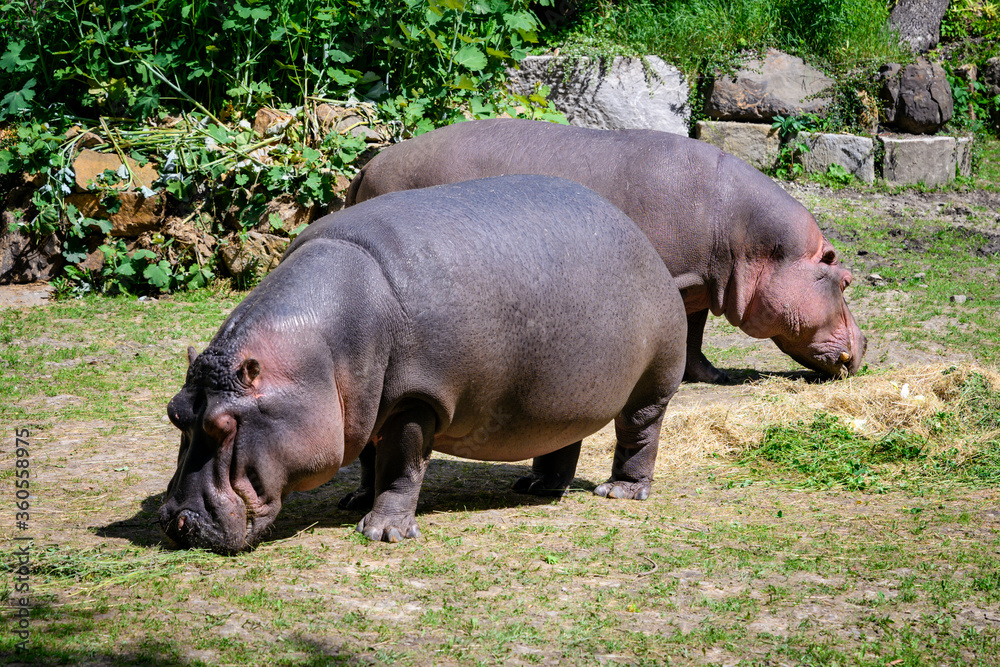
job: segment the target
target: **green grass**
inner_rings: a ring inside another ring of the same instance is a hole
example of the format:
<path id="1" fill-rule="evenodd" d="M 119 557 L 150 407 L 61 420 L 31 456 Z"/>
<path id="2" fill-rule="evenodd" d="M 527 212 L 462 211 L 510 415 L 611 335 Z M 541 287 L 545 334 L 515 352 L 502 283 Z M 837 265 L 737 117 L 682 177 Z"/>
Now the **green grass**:
<path id="1" fill-rule="evenodd" d="M 0 633 L 0 655 L 32 664 L 271 665 L 401 664 L 632 664 L 987 665 L 1000 654 L 1000 630 L 993 619 L 1000 604 L 1000 532 L 995 518 L 1000 454 L 997 443 L 986 440 L 979 458 L 955 457 L 942 442 L 964 442 L 1000 427 L 1000 398 L 970 374 L 926 444 L 902 430 L 890 438 L 868 439 L 821 412 L 803 422 L 771 423 L 765 445 L 744 465 L 722 460 L 709 467 L 658 471 L 653 494 L 645 503 L 608 501 L 576 492 L 557 502 L 531 500 L 507 490 L 522 468 L 433 458 L 418 510 L 422 538 L 396 545 L 370 544 L 352 529 L 360 516 L 337 509 L 337 499 L 357 483 L 357 471 L 347 470 L 316 491 L 289 495 L 272 537 L 253 552 L 233 557 L 163 548 L 152 520 L 177 458 L 177 432 L 163 420 L 166 403 L 184 381 L 186 345 L 204 346 L 242 294 L 219 291 L 178 295 L 152 303 L 95 297 L 0 313 L 0 413 L 3 423 L 31 428 L 34 519 L 32 652 L 18 656 L 11 633 Z M 974 254 L 982 239 L 956 231 L 936 216 L 907 215 L 906 226 L 872 210 L 868 199 L 829 199 L 823 194 L 821 222 L 848 240 L 835 242 L 857 275 L 848 299 L 899 309 L 888 313 L 866 306 L 862 325 L 874 340 L 897 335 L 914 347 L 944 345 L 983 364 L 996 363 L 999 347 L 993 313 L 1000 296 L 981 276 L 996 262 Z M 13 596 L 10 514 L 0 531 L 0 600 Z M 606 478 L 611 454 L 586 445 L 578 475 L 586 484 Z M 752 365 L 744 348 L 723 348 L 726 366 Z M 961 308 L 946 299 L 952 291 L 974 297 Z M 0 488 L 10 489 L 10 465 L 0 465 Z M 867 284 L 872 271 L 888 279 L 882 287 Z M 769 401 L 774 397 L 752 392 L 740 400 Z M 907 237 L 922 244 L 920 253 L 906 248 Z M 941 328 L 923 326 L 933 316 Z"/>

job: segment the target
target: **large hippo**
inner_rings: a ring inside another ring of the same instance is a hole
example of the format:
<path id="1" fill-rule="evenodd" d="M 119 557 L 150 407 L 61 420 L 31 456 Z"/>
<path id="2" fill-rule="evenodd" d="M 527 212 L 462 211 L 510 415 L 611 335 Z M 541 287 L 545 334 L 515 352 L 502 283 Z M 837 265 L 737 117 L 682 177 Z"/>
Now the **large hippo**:
<path id="1" fill-rule="evenodd" d="M 534 458 L 532 472 L 515 486 L 536 494 L 561 493 L 573 478 L 582 439 L 614 419 L 618 439 L 610 479 L 596 488 L 598 495 L 642 499 L 649 495 L 663 411 L 684 375 L 686 320 L 680 293 L 652 245 L 631 220 L 593 191 L 559 178 L 514 176 L 480 180 L 388 195 L 316 221 L 291 244 L 282 261 L 232 313 L 200 356 L 190 349 L 186 383 L 167 406 L 170 419 L 182 432 L 178 463 L 158 519 L 166 534 L 179 545 L 233 553 L 253 546 L 273 522 L 287 493 L 322 485 L 373 441 L 373 459 L 363 472 L 361 488 L 349 496 L 352 508 L 374 504 L 357 528 L 372 540 L 394 541 L 419 535 L 414 514 L 422 479 L 432 449 L 472 459 L 512 461 Z"/>
<path id="2" fill-rule="evenodd" d="M 651 240 L 680 288 L 688 316 L 688 354 L 685 380 L 726 383 L 728 377 L 709 363 L 700 349 L 709 310 L 756 338 L 771 338 L 781 350 L 805 366 L 837 378 L 858 370 L 867 344 L 842 296 L 853 276 L 838 263 L 836 252 L 823 236 L 809 211 L 766 176 L 742 161 L 703 142 L 663 132 L 640 130 L 595 130 L 527 120 L 493 119 L 458 123 L 403 142 L 382 151 L 358 173 L 347 192 L 348 205 L 390 192 L 503 174 L 535 174 L 563 177 L 584 185 L 601 194 L 631 217 Z"/>

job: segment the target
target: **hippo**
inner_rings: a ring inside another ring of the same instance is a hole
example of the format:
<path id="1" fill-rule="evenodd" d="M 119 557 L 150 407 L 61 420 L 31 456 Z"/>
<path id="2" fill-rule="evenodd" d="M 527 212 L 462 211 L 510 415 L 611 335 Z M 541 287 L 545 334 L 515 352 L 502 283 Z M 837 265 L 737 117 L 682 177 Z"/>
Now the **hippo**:
<path id="1" fill-rule="evenodd" d="M 347 206 L 390 192 L 504 174 L 535 174 L 562 177 L 582 184 L 602 195 L 632 218 L 650 239 L 681 289 L 688 317 L 688 347 L 685 381 L 728 383 L 729 377 L 710 363 L 701 351 L 708 312 L 721 316 L 754 338 L 771 338 L 783 352 L 805 366 L 831 377 L 842 377 L 859 370 L 867 343 L 842 295 L 853 279 L 807 209 L 760 171 L 706 143 L 670 133 L 646 130 L 596 130 L 531 120 L 493 119 L 463 122 L 426 133 L 383 150 L 360 170 L 347 190 Z"/>
<path id="2" fill-rule="evenodd" d="M 533 458 L 531 473 L 515 483 L 517 491 L 559 496 L 573 480 L 582 439 L 614 419 L 617 441 L 610 478 L 594 490 L 600 496 L 641 500 L 649 497 L 663 412 L 683 377 L 687 323 L 680 292 L 650 242 L 626 215 L 595 193 L 573 182 L 551 177 L 513 176 L 478 180 L 386 195 L 317 220 L 292 242 L 279 265 L 234 309 L 201 355 L 189 348 L 186 381 L 167 407 L 169 418 L 182 431 L 178 462 L 158 518 L 166 535 L 176 544 L 230 554 L 251 548 L 263 538 L 289 492 L 317 488 L 366 449 L 360 488 L 348 495 L 346 506 L 372 508 L 356 528 L 370 539 L 394 542 L 419 536 L 414 510 L 431 450 L 476 460 L 515 461 Z"/>

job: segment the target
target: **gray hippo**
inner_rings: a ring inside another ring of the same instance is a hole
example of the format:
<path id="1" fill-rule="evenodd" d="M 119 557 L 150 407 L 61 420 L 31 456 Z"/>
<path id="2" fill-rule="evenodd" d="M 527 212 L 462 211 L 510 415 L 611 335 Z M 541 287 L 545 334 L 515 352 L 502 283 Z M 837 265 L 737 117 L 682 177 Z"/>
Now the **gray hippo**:
<path id="1" fill-rule="evenodd" d="M 602 195 L 632 218 L 650 239 L 681 289 L 688 317 L 687 381 L 728 382 L 727 376 L 710 364 L 700 349 L 709 310 L 756 338 L 771 338 L 783 352 L 805 366 L 837 378 L 859 369 L 867 343 L 845 302 L 843 293 L 853 276 L 839 264 L 835 250 L 823 236 L 810 212 L 760 171 L 706 143 L 673 134 L 642 130 L 595 130 L 527 120 L 495 119 L 457 123 L 403 142 L 382 151 L 359 172 L 348 189 L 347 206 L 389 192 L 504 174 L 536 174 L 562 177 L 580 183 Z"/>
<path id="2" fill-rule="evenodd" d="M 516 484 L 520 490 L 540 494 L 561 493 L 573 479 L 582 439 L 614 419 L 618 440 L 610 479 L 595 490 L 601 496 L 643 499 L 649 495 L 664 408 L 682 380 L 687 322 L 679 291 L 657 253 L 634 223 L 606 200 L 578 184 L 556 178 L 515 176 L 487 179 L 387 195 L 314 222 L 290 246 L 280 264 L 235 309 L 200 356 L 190 349 L 186 383 L 167 406 L 170 419 L 182 432 L 177 467 L 158 517 L 165 534 L 179 545 L 231 553 L 252 547 L 272 524 L 288 492 L 322 485 L 373 441 L 360 488 L 349 496 L 351 507 L 373 506 L 357 528 L 372 540 L 396 541 L 419 535 L 414 509 L 431 450 L 479 460 L 515 461 L 534 458 L 532 472 Z"/>

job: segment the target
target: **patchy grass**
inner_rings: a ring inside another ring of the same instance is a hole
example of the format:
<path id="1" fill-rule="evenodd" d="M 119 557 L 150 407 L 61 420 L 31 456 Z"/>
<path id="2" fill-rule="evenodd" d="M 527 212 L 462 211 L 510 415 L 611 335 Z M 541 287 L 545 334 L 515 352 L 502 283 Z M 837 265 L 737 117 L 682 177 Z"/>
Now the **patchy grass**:
<path id="1" fill-rule="evenodd" d="M 337 509 L 337 500 L 359 481 L 355 466 L 313 492 L 291 494 L 268 541 L 253 552 L 232 557 L 165 549 L 153 520 L 176 461 L 178 437 L 164 415 L 166 403 L 184 380 L 186 345 L 203 348 L 242 293 L 181 294 L 154 302 L 92 298 L 0 313 L 0 413 L 4 424 L 30 430 L 32 488 L 31 653 L 16 655 L 13 634 L 0 632 L 0 656 L 30 664 L 164 665 L 501 664 L 964 665 L 992 664 L 1000 653 L 1000 538 L 998 359 L 996 282 L 983 281 L 997 260 L 979 257 L 994 204 L 967 202 L 969 233 L 957 231 L 938 194 L 810 191 L 805 197 L 857 276 L 848 298 L 870 341 L 867 371 L 844 382 L 816 383 L 766 341 L 754 342 L 713 317 L 708 356 L 744 382 L 736 387 L 684 386 L 667 413 L 654 492 L 647 502 L 606 501 L 588 493 L 609 474 L 613 433 L 607 428 L 587 440 L 572 492 L 558 502 L 513 494 L 508 488 L 527 465 L 477 463 L 435 455 L 417 509 L 423 537 L 397 545 L 371 544 L 352 530 L 360 515 Z M 0 600 L 9 605 L 14 594 L 13 508 L 0 523 Z M 13 500 L 13 447 L 9 437 L 0 442 L 0 488 Z M 972 296 L 964 305 L 949 301 L 950 292 Z"/>

